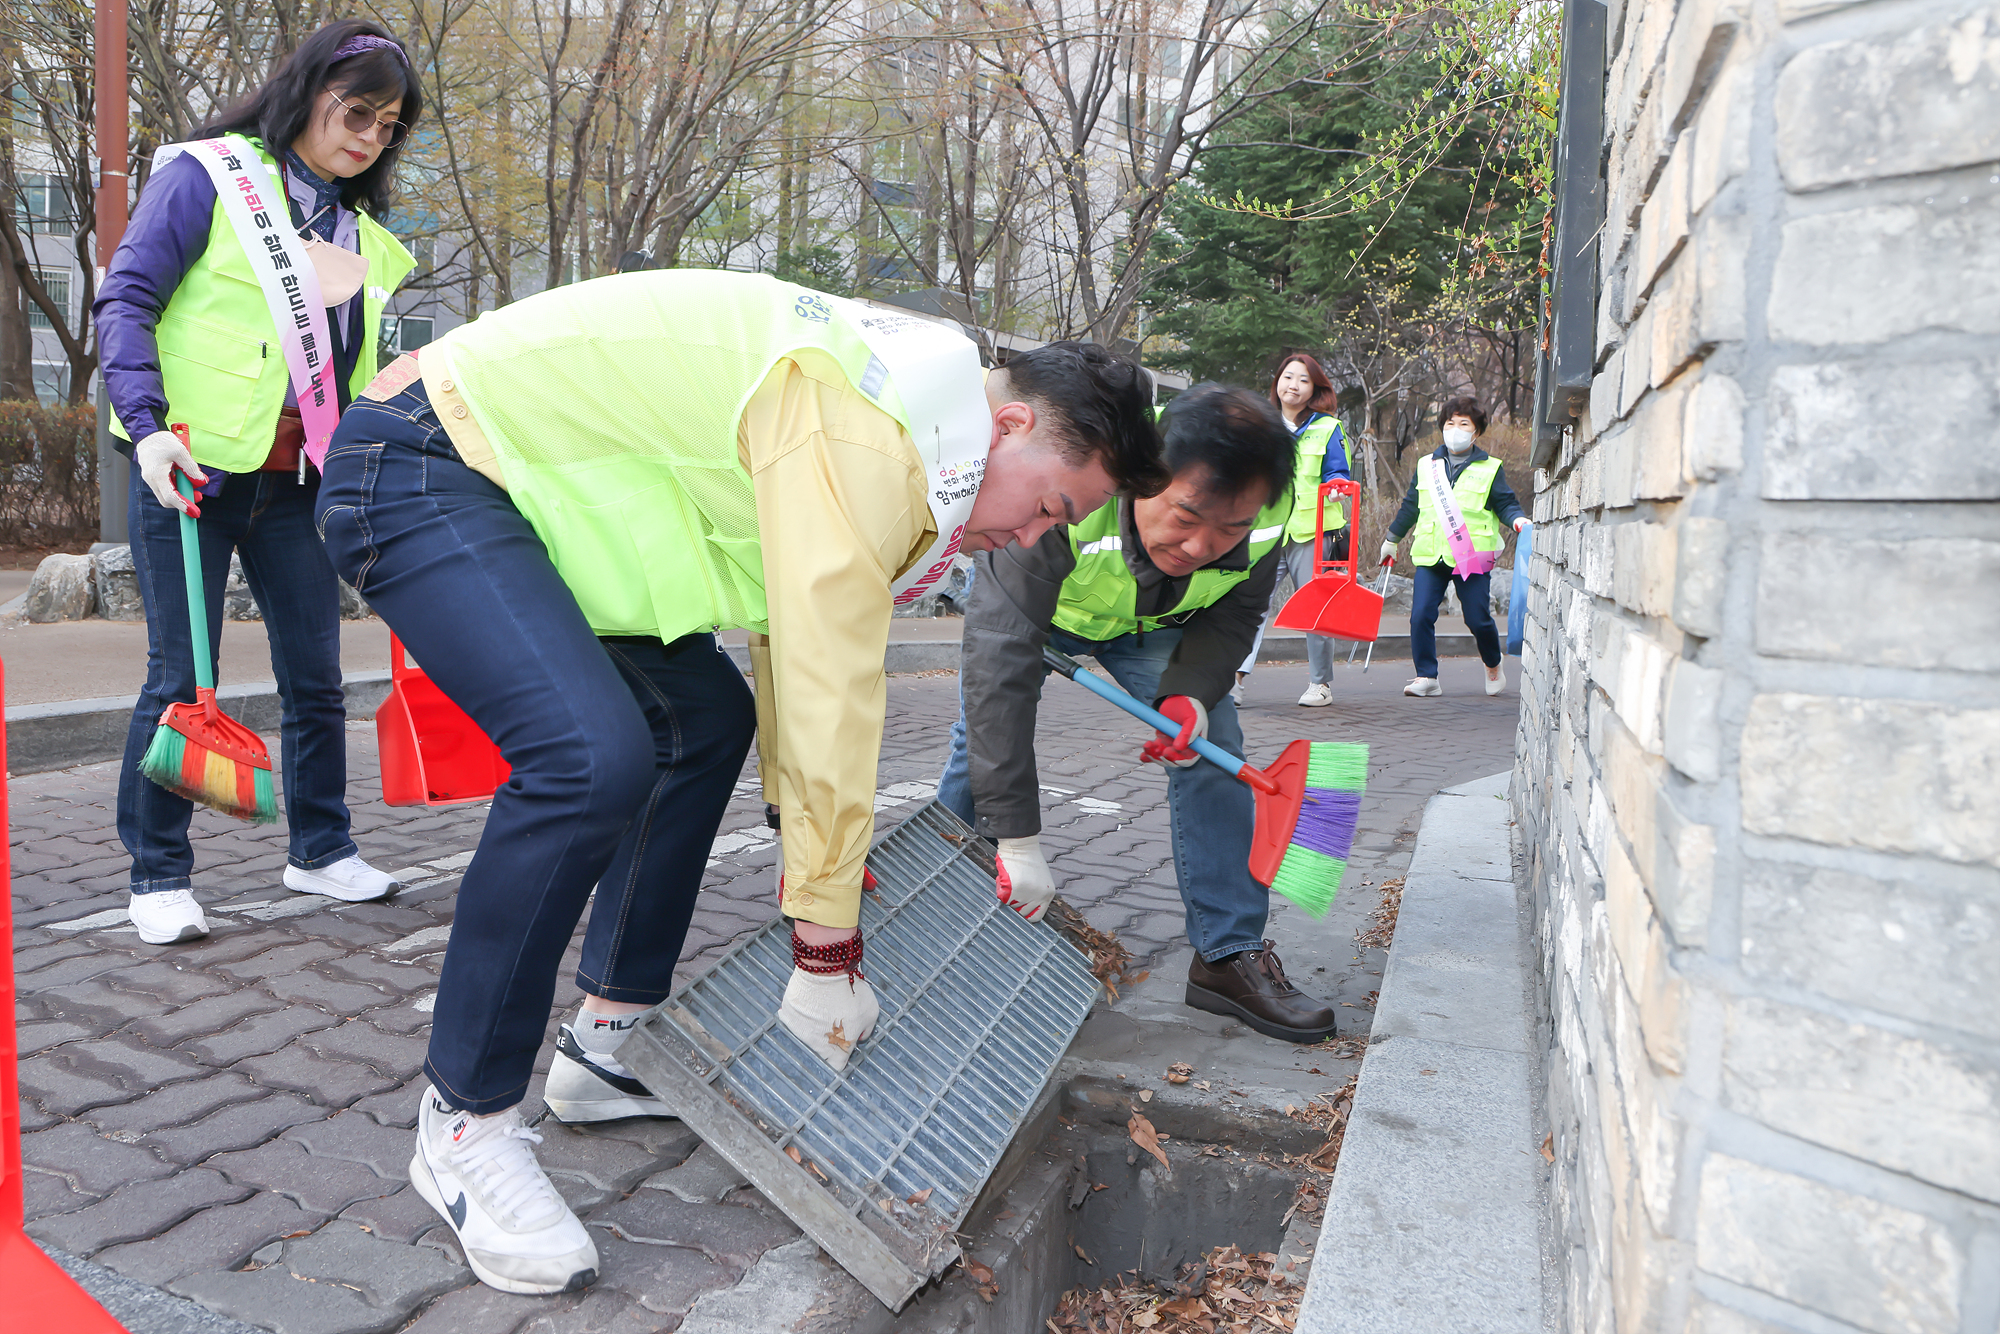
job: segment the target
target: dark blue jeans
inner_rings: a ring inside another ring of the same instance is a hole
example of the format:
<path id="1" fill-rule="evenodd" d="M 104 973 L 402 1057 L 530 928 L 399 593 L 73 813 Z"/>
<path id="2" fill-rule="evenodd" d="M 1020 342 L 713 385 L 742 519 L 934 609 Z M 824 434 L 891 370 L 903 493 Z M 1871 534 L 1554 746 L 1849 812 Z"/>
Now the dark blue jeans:
<path id="1" fill-rule="evenodd" d="M 1173 853 L 1190 944 L 1210 963 L 1261 945 L 1269 911 L 1269 891 L 1249 875 L 1248 862 L 1255 820 L 1254 799 L 1248 786 L 1205 761 L 1186 768 L 1162 766 L 1167 776 Z M 1145 702 L 1154 700 L 1159 679 L 1182 635 L 1180 629 L 1165 629 L 1096 643 L 1054 630 L 1049 643 L 1064 654 L 1093 656 L 1129 694 Z M 970 825 L 976 812 L 970 786 L 965 714 L 962 706 L 951 736 L 951 751 L 938 786 L 938 800 Z M 1226 694 L 1209 712 L 1208 740 L 1240 757 L 1243 739 L 1235 702 Z M 1131 742 L 1135 751 L 1148 737 L 1141 724 Z"/>
<path id="2" fill-rule="evenodd" d="M 1499 634 L 1490 609 L 1490 573 L 1460 579 L 1449 562 L 1415 568 L 1411 623 L 1411 643 L 1416 677 L 1436 678 L 1438 674 L 1435 627 L 1446 588 L 1455 581 L 1465 624 L 1474 637 L 1483 662 L 1489 667 L 1499 666 L 1502 657 Z"/>
<path id="3" fill-rule="evenodd" d="M 315 870 L 355 854 L 347 805 L 344 699 L 340 666 L 339 593 L 334 571 L 312 525 L 318 478 L 300 484 L 292 473 L 247 473 L 228 476 L 217 495 L 203 499 L 198 525 L 212 663 L 219 653 L 223 600 L 232 550 L 240 553 L 245 577 L 263 615 L 281 702 L 279 761 L 292 865 Z M 131 888 L 136 894 L 187 888 L 194 861 L 187 830 L 194 805 L 140 776 L 137 769 L 167 703 L 194 701 L 196 687 L 178 513 L 161 505 L 134 468 L 127 506 L 132 558 L 146 613 L 149 642 L 147 676 L 132 717 L 119 784 L 116 821 L 121 840 L 132 857 Z M 236 679 L 244 678 L 244 664 L 232 664 Z"/>
<path id="4" fill-rule="evenodd" d="M 546 1029 L 561 959 L 594 888 L 596 893 L 576 981 L 590 995 L 648 1004 L 667 997 L 709 852 L 755 729 L 755 702 L 740 672 L 707 632 L 664 643 L 656 638 L 598 638 L 535 532 L 500 488 L 460 462 L 418 382 L 387 402 L 358 399 L 343 418 L 327 455 L 318 524 L 334 563 L 403 640 L 420 667 L 494 739 L 513 771 L 496 795 L 478 848 L 463 877 L 437 996 L 426 1070 L 444 1101 L 482 1114 L 520 1102 Z"/>

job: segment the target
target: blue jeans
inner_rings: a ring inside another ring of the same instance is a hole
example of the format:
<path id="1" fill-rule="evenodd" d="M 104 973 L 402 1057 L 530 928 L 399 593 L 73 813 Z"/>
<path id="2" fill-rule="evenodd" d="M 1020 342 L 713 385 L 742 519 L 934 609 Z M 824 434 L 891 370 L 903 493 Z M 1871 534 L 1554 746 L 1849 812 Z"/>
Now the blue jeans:
<path id="1" fill-rule="evenodd" d="M 292 865 L 317 870 L 355 854 L 346 802 L 345 710 L 340 663 L 339 592 L 334 571 L 312 525 L 319 479 L 274 472 L 231 474 L 216 495 L 202 499 L 198 530 L 212 663 L 219 653 L 223 600 L 232 550 L 240 553 L 246 579 L 263 615 L 281 703 L 279 762 Z M 120 839 L 132 857 L 131 890 L 145 893 L 188 889 L 194 859 L 187 832 L 194 805 L 138 775 L 138 767 L 168 702 L 193 702 L 196 688 L 178 513 L 161 505 L 133 467 L 127 507 L 131 552 L 148 624 L 148 672 L 132 717 L 119 783 L 116 818 Z"/>
<path id="2" fill-rule="evenodd" d="M 521 1101 L 549 1018 L 560 961 L 594 888 L 596 894 L 576 981 L 586 993 L 645 1005 L 667 997 L 713 840 L 755 731 L 755 703 L 742 675 L 711 636 L 598 638 L 535 532 L 502 489 L 460 462 L 418 382 L 386 403 L 358 399 L 344 416 L 327 455 L 318 524 L 334 563 L 400 636 L 421 667 L 498 745 L 513 773 L 496 794 L 476 853 L 464 873 L 438 989 L 426 1071 L 445 1102 L 483 1114 Z"/>
<path id="3" fill-rule="evenodd" d="M 1484 573 L 1460 579 L 1449 562 L 1415 568 L 1411 623 L 1411 643 L 1416 677 L 1436 678 L 1438 674 L 1435 627 L 1446 587 L 1455 582 L 1458 586 L 1458 595 L 1465 623 L 1475 639 L 1482 660 L 1489 668 L 1501 664 L 1500 636 L 1490 609 L 1490 574 Z"/>
<path id="4" fill-rule="evenodd" d="M 1268 916 L 1269 891 L 1249 875 L 1248 863 L 1255 817 L 1253 796 L 1246 785 L 1205 761 L 1186 768 L 1163 766 L 1167 774 L 1173 856 L 1185 911 L 1188 940 L 1209 963 L 1261 945 Z M 1100 642 L 1086 641 L 1058 630 L 1051 633 L 1050 645 L 1067 654 L 1093 656 L 1135 699 L 1152 702 L 1160 676 L 1181 636 L 1180 629 L 1166 629 Z M 950 754 L 938 785 L 938 800 L 969 824 L 974 822 L 974 804 L 970 786 L 965 715 L 963 705 L 952 732 Z M 1209 711 L 1208 739 L 1223 749 L 1241 756 L 1243 739 L 1235 704 L 1227 694 Z M 1136 726 L 1131 744 L 1136 749 L 1147 737 Z"/>

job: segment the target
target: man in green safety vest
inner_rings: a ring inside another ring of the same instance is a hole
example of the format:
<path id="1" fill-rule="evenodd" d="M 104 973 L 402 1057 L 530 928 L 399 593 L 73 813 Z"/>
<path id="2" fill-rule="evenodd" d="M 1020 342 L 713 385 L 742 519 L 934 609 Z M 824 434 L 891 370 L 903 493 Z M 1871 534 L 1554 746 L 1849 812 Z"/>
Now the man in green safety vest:
<path id="1" fill-rule="evenodd" d="M 1172 484 L 1152 499 L 1115 499 L 1067 530 L 1052 530 L 1033 545 L 978 554 L 963 634 L 962 703 L 938 799 L 998 845 L 997 894 L 1024 917 L 1039 920 L 1055 890 L 1040 846 L 1041 808 L 1033 742 L 1045 644 L 1097 659 L 1126 690 L 1182 724 L 1178 736 L 1155 735 L 1141 755 L 1167 766 L 1175 862 L 1193 957 L 1185 997 L 1189 1006 L 1235 1018 L 1268 1035 L 1310 1044 L 1334 1033 L 1332 1009 L 1292 987 L 1265 935 L 1270 895 L 1247 871 L 1255 815 L 1250 791 L 1187 747 L 1196 735 L 1240 753 L 1243 738 L 1230 686 L 1275 585 L 1295 470 L 1295 443 L 1271 404 L 1248 391 L 1205 383 L 1176 397 L 1161 420 Z"/>
<path id="2" fill-rule="evenodd" d="M 1414 581 L 1411 621 L 1411 644 L 1416 674 L 1402 693 L 1422 698 L 1441 695 L 1434 629 L 1445 589 L 1455 582 L 1465 623 L 1475 638 L 1485 669 L 1485 694 L 1496 695 L 1504 688 L 1500 639 L 1489 604 L 1491 568 L 1504 545 L 1503 524 L 1520 531 L 1530 525 L 1498 461 L 1473 443 L 1486 427 L 1486 415 L 1476 399 L 1461 397 L 1448 400 L 1439 411 L 1443 444 L 1422 461 L 1381 548 L 1380 564 L 1392 563 L 1398 542 L 1415 527 L 1411 553 Z"/>

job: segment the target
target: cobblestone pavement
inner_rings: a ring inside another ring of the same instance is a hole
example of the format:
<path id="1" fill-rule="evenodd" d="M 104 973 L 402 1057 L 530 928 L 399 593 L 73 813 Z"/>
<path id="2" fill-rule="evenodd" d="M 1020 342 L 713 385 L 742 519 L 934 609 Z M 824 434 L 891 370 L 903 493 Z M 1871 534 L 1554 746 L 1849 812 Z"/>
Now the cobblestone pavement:
<path id="1" fill-rule="evenodd" d="M 506 1296 L 474 1284 L 447 1229 L 406 1182 L 430 1009 L 458 877 L 478 837 L 485 808 L 397 809 L 359 799 L 353 825 L 364 855 L 409 882 L 387 902 L 348 906 L 283 890 L 284 826 L 251 827 L 205 812 L 196 817 L 197 884 L 214 932 L 198 944 L 149 948 L 125 921 L 127 863 L 113 830 L 114 766 L 102 765 L 10 781 L 27 1228 L 38 1241 L 263 1328 L 298 1334 L 410 1329 L 425 1334 L 617 1334 L 723 1325 L 733 1288 L 761 1256 L 798 1240 L 796 1228 L 708 1156 L 676 1121 L 631 1121 L 580 1131 L 541 1119 L 541 1160 L 599 1240 L 603 1278 L 587 1294 L 545 1299 Z M 1426 799 L 1440 787 L 1498 771 L 1511 764 L 1516 695 L 1482 696 L 1476 661 L 1446 662 L 1444 699 L 1401 698 L 1402 667 L 1340 669 L 1332 708 L 1296 709 L 1301 666 L 1265 666 L 1253 680 L 1244 719 L 1253 760 L 1270 758 L 1293 736 L 1371 742 L 1371 784 L 1341 920 L 1360 920 L 1373 898 L 1354 889 L 1401 871 Z M 1161 774 L 1137 762 L 1137 726 L 1079 689 L 1050 681 L 1039 734 L 1050 859 L 1063 894 L 1142 957 L 1155 960 L 1182 939 Z M 772 914 L 775 851 L 747 772 L 719 836 L 681 971 L 690 976 Z M 930 795 L 956 708 L 955 674 L 892 677 L 878 806 L 885 825 Z M 1312 979 L 1314 989 L 1365 1003 L 1382 957 L 1358 952 L 1347 977 Z M 353 796 L 379 791 L 372 726 L 350 728 Z M 575 1007 L 574 942 L 549 1029 Z M 539 1075 L 525 1110 L 540 1113 Z"/>

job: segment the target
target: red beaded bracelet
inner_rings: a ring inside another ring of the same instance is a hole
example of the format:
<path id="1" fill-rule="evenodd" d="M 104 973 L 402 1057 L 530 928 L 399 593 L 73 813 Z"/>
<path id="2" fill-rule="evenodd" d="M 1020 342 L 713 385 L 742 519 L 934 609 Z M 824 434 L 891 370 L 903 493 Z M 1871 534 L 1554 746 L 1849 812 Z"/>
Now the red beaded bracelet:
<path id="1" fill-rule="evenodd" d="M 791 940 L 795 967 L 810 974 L 825 976 L 846 973 L 853 978 L 865 978 L 858 968 L 863 955 L 863 939 L 860 933 L 846 940 L 827 945 L 812 945 L 805 942 L 794 929 Z"/>

